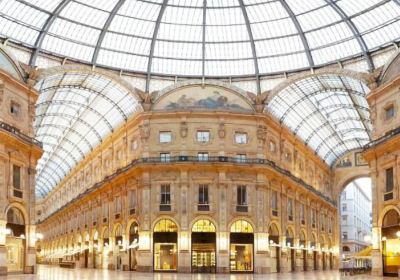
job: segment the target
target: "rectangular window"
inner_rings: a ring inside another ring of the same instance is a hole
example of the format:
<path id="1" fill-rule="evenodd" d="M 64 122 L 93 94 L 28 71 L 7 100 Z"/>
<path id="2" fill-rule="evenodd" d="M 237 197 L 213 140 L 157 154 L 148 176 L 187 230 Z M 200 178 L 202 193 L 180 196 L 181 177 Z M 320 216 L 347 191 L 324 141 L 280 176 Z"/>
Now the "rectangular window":
<path id="1" fill-rule="evenodd" d="M 288 213 L 287 212 L 288 216 L 288 220 L 290 221 L 293 221 L 293 201 L 292 199 L 288 199 L 287 209 Z"/>
<path id="2" fill-rule="evenodd" d="M 171 202 L 171 201 L 170 184 L 162 184 L 161 187 L 161 196 L 160 203 L 161 205 L 165 205 L 170 206 Z"/>
<path id="3" fill-rule="evenodd" d="M 160 153 L 160 161 L 163 162 L 170 162 L 170 153 Z"/>
<path id="4" fill-rule="evenodd" d="M 271 141 L 269 143 L 269 150 L 271 153 L 275 153 L 276 151 L 276 146 L 275 142 Z"/>
<path id="5" fill-rule="evenodd" d="M 160 143 L 170 143 L 172 140 L 172 136 L 171 132 L 165 131 L 164 132 L 160 132 L 159 135 L 159 139 Z"/>
<path id="6" fill-rule="evenodd" d="M 210 132 L 208 131 L 197 131 L 197 141 L 200 142 L 205 143 L 210 141 Z"/>
<path id="7" fill-rule="evenodd" d="M 135 140 L 132 140 L 131 143 L 131 151 L 135 151 L 138 147 L 138 142 L 135 138 Z"/>
<path id="8" fill-rule="evenodd" d="M 121 201 L 121 197 L 117 196 L 119 197 L 116 197 L 114 201 L 115 206 L 114 210 L 115 208 L 115 214 L 120 214 L 121 212 L 122 206 Z"/>
<path id="9" fill-rule="evenodd" d="M 237 154 L 236 157 L 236 161 L 239 163 L 245 163 L 246 161 L 246 154 Z"/>
<path id="10" fill-rule="evenodd" d="M 278 216 L 278 195 L 276 191 L 272 191 L 271 196 L 271 201 L 272 215 L 274 216 Z"/>
<path id="11" fill-rule="evenodd" d="M 347 211 L 347 204 L 342 204 L 342 211 Z"/>
<path id="12" fill-rule="evenodd" d="M 129 208 L 131 209 L 135 209 L 136 207 L 136 189 L 132 189 L 134 190 L 130 190 L 129 195 Z"/>
<path id="13" fill-rule="evenodd" d="M 21 167 L 17 166 L 18 165 L 13 165 L 13 187 L 20 190 L 21 188 Z"/>
<path id="14" fill-rule="evenodd" d="M 391 192 L 393 191 L 394 183 L 394 178 L 393 167 L 386 169 L 386 192 Z"/>
<path id="15" fill-rule="evenodd" d="M 394 117 L 395 110 L 393 105 L 389 105 L 391 106 L 385 108 L 385 119 L 388 120 Z"/>
<path id="16" fill-rule="evenodd" d="M 200 184 L 199 187 L 199 191 L 198 204 L 209 204 L 208 191 L 208 185 L 204 184 Z"/>
<path id="17" fill-rule="evenodd" d="M 235 135 L 235 143 L 240 144 L 246 144 L 247 142 L 247 134 L 245 133 L 236 132 Z"/>
<path id="18" fill-rule="evenodd" d="M 244 185 L 241 185 L 237 186 L 237 203 L 236 210 L 239 212 L 247 212 L 248 208 L 247 203 L 247 187 Z"/>
<path id="19" fill-rule="evenodd" d="M 300 206 L 300 216 L 301 224 L 303 224 L 304 226 L 305 222 L 305 208 L 304 204 L 301 203 Z"/>
<path id="20" fill-rule="evenodd" d="M 312 227 L 315 228 L 316 226 L 316 210 L 314 209 L 312 209 L 311 214 Z"/>
<path id="21" fill-rule="evenodd" d="M 198 161 L 208 161 L 208 153 L 203 152 L 199 152 L 201 153 L 198 153 Z"/>
<path id="22" fill-rule="evenodd" d="M 109 215 L 109 208 L 108 203 L 104 203 L 103 206 L 103 221 L 105 220 L 106 222 Z"/>
<path id="23" fill-rule="evenodd" d="M 10 113 L 15 116 L 18 117 L 20 115 L 21 111 L 21 106 L 18 104 L 14 102 L 11 102 L 10 109 Z"/>
<path id="24" fill-rule="evenodd" d="M 343 234 L 343 240 L 347 240 L 348 238 L 348 233 L 347 232 L 343 232 L 342 236 Z"/>

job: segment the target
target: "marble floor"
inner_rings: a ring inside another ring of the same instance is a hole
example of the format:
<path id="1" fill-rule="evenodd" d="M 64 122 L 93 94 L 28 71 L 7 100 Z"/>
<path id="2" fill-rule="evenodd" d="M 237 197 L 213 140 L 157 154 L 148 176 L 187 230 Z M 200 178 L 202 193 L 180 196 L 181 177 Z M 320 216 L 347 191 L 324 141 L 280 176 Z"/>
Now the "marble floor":
<path id="1" fill-rule="evenodd" d="M 340 279 L 357 280 L 397 279 L 393 278 L 373 277 L 368 275 L 346 276 L 341 276 L 338 271 L 312 272 L 307 272 L 272 274 L 259 275 L 247 274 L 194 274 L 160 273 L 143 273 L 88 269 L 69 269 L 52 266 L 39 265 L 37 275 L 11 275 L 4 277 L 0 277 L 0 279 L 15 280 L 94 280 L 129 280 L 133 279 L 156 280 L 228 280 L 302 280 L 338 280 Z"/>

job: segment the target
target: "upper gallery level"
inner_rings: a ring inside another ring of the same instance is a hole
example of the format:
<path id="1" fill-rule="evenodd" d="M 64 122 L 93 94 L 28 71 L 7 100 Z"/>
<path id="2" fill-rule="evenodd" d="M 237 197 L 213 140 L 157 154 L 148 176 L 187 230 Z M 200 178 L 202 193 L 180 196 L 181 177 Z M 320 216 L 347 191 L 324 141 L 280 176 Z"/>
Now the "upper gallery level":
<path id="1" fill-rule="evenodd" d="M 203 162 L 212 164 L 228 162 L 245 165 L 258 163 L 268 164 L 271 168 L 275 168 L 287 176 L 295 179 L 329 199 L 332 198 L 330 182 L 331 171 L 328 165 L 298 138 L 268 114 L 257 113 L 249 98 L 234 89 L 215 85 L 192 84 L 173 88 L 154 98 L 151 110 L 134 115 L 123 125 L 107 137 L 76 166 L 41 202 L 44 210 L 42 219 L 100 182 L 135 164 L 146 162 L 154 164 L 178 164 L 182 161 Z"/>
<path id="2" fill-rule="evenodd" d="M 40 145 L 40 143 L 34 139 L 33 120 L 35 116 L 35 104 L 38 97 L 38 92 L 26 84 L 23 79 L 23 71 L 8 52 L 4 49 L 0 47 L 0 122 L 1 130 L 20 139 L 28 144 Z"/>

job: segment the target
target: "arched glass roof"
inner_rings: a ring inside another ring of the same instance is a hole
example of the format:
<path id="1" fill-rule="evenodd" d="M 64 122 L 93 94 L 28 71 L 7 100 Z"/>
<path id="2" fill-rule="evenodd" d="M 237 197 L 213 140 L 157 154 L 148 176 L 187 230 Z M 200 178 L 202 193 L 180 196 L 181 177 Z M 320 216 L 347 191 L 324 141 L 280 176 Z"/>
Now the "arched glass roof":
<path id="1" fill-rule="evenodd" d="M 338 158 L 347 152 L 354 149 L 361 148 L 370 141 L 370 133 L 372 126 L 370 119 L 370 113 L 366 97 L 369 90 L 367 86 L 359 80 L 345 76 L 330 74 L 308 77 L 297 81 L 291 84 L 275 95 L 268 104 L 265 109 L 273 114 L 279 121 L 287 126 L 294 134 L 299 136 L 310 147 L 328 164 L 331 165 Z"/>
<path id="2" fill-rule="evenodd" d="M 36 188 L 37 196 L 43 197 L 55 187 L 70 171 L 74 167 L 112 131 L 134 113 L 142 110 L 136 96 L 110 78 L 96 73 L 66 72 L 61 71 L 42 79 L 35 87 L 41 92 L 36 105 L 36 116 L 34 124 L 36 139 L 43 143 L 44 153 L 37 165 Z"/>
<path id="3" fill-rule="evenodd" d="M 363 57 L 365 69 L 373 69 L 374 65 L 369 53 L 400 40 L 400 0 L 394 0 L 231 0 L 28 0 L 0 0 L 0 35 L 32 48 L 31 64 L 35 65 L 37 56 L 42 52 L 68 57 L 92 64 L 147 74 L 149 79 L 152 74 L 163 75 L 201 77 L 220 77 L 253 76 L 258 79 L 260 75 L 291 71 L 323 65 L 352 57 Z"/>

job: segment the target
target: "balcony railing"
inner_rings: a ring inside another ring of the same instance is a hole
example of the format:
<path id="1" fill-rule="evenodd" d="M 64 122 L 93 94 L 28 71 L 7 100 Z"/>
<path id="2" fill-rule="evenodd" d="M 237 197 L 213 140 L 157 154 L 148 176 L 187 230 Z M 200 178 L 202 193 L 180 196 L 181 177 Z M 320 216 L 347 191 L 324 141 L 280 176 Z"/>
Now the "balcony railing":
<path id="1" fill-rule="evenodd" d="M 393 198 L 393 192 L 388 192 L 384 194 L 384 201 L 392 200 Z"/>
<path id="2" fill-rule="evenodd" d="M 210 211 L 210 208 L 209 204 L 198 204 L 198 211 Z"/>
<path id="3" fill-rule="evenodd" d="M 236 205 L 236 211 L 239 212 L 248 212 L 248 205 Z"/>
<path id="4" fill-rule="evenodd" d="M 20 139 L 30 144 L 36 145 L 37 146 L 41 148 L 43 148 L 43 147 L 42 143 L 31 137 L 21 132 L 19 129 L 4 122 L 0 121 L 0 129 L 8 132 L 11 133 Z"/>
<path id="5" fill-rule="evenodd" d="M 160 204 L 159 207 L 159 211 L 171 211 L 171 205 L 169 204 Z"/>
<path id="6" fill-rule="evenodd" d="M 279 166 L 273 161 L 267 159 L 253 158 L 247 158 L 238 163 L 236 157 L 228 157 L 224 156 L 208 157 L 207 161 L 199 160 L 197 156 L 171 156 L 169 162 L 162 162 L 159 157 L 149 157 L 136 159 L 132 161 L 127 165 L 121 168 L 117 169 L 114 173 L 107 176 L 101 181 L 96 183 L 91 187 L 87 189 L 66 204 L 59 208 L 43 220 L 44 221 L 56 212 L 60 211 L 81 198 L 85 195 L 95 191 L 106 183 L 108 183 L 119 175 L 124 173 L 137 166 L 151 164 L 149 165 L 159 164 L 161 165 L 193 163 L 201 164 L 214 163 L 224 163 L 242 165 L 262 165 L 273 169 L 277 172 L 288 177 L 289 178 L 327 202 L 336 207 L 336 201 L 325 195 L 307 183 L 302 179 L 294 175 L 289 171 Z"/>
<path id="7" fill-rule="evenodd" d="M 365 150 L 376 146 L 380 144 L 385 142 L 391 138 L 399 134 L 400 134 L 400 127 L 396 128 L 387 132 L 385 135 L 372 141 L 365 145 L 364 145 L 363 149 Z"/>

